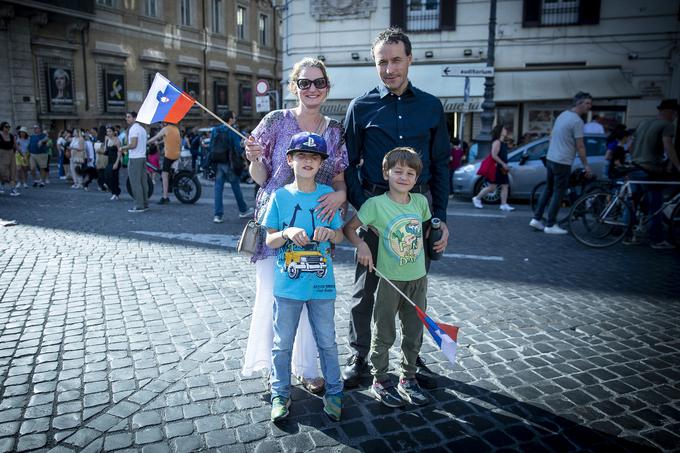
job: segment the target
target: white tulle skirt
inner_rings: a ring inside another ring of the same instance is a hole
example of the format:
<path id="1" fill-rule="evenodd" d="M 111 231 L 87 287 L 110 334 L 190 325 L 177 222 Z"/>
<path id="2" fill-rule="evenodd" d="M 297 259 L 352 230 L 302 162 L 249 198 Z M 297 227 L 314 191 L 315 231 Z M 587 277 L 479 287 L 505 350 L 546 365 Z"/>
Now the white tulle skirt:
<path id="1" fill-rule="evenodd" d="M 276 257 L 270 257 L 256 262 L 256 293 L 242 372 L 243 376 L 249 377 L 258 372 L 271 370 L 273 339 L 273 280 Z M 303 307 L 294 344 L 292 358 L 292 371 L 294 375 L 309 378 L 314 378 L 320 376 L 318 364 L 318 351 L 308 317 L 307 308 Z"/>

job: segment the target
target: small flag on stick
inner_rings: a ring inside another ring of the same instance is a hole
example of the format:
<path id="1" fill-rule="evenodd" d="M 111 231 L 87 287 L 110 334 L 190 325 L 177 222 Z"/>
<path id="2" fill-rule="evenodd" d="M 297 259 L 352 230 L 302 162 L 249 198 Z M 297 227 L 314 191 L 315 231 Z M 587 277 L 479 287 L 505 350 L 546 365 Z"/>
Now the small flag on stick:
<path id="1" fill-rule="evenodd" d="M 376 274 L 389 284 L 408 302 L 416 309 L 418 317 L 427 329 L 436 344 L 452 364 L 455 364 L 457 348 L 457 337 L 459 328 L 456 326 L 436 322 L 431 318 L 395 285 L 388 279 L 376 268 L 374 268 Z"/>
<path id="2" fill-rule="evenodd" d="M 163 121 L 176 124 L 183 119 L 186 114 L 196 102 L 193 98 L 181 90 L 159 73 L 156 74 L 145 100 L 140 108 L 136 120 L 145 124 L 151 124 Z"/>

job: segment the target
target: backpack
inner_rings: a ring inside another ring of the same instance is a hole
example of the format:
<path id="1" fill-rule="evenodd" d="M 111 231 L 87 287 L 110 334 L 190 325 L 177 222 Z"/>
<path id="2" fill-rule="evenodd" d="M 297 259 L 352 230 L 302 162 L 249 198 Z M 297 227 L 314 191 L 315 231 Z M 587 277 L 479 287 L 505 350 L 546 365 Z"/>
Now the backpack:
<path id="1" fill-rule="evenodd" d="M 213 135 L 211 145 L 212 152 L 209 160 L 213 163 L 225 163 L 229 162 L 229 147 L 228 132 L 222 128 L 218 127 Z"/>
<path id="2" fill-rule="evenodd" d="M 234 171 L 236 175 L 240 176 L 243 170 L 245 169 L 246 165 L 239 146 L 238 149 L 232 147 L 229 151 L 229 158 L 231 165 L 232 170 Z"/>

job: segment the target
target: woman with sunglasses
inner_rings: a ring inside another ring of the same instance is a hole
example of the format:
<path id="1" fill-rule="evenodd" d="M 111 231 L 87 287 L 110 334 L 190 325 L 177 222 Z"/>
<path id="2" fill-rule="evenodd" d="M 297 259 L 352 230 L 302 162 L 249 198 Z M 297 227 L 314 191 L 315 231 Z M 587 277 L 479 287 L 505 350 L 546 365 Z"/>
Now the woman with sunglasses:
<path id="1" fill-rule="evenodd" d="M 298 98 L 298 105 L 294 108 L 274 111 L 265 116 L 245 143 L 246 157 L 250 162 L 249 170 L 252 178 L 260 187 L 256 198 L 255 219 L 261 220 L 272 193 L 292 181 L 294 175 L 286 160 L 286 152 L 293 135 L 305 131 L 323 136 L 327 143 L 329 157 L 325 159 L 316 177 L 317 182 L 332 186 L 336 192 L 320 197 L 318 211 L 321 218 L 330 219 L 341 207 L 346 213 L 346 189 L 343 173 L 348 164 L 347 152 L 344 144 L 342 124 L 325 116 L 320 112 L 331 88 L 325 64 L 317 59 L 305 58 L 294 65 L 290 75 L 289 91 Z M 252 259 L 256 266 L 256 295 L 242 374 L 246 377 L 263 370 L 267 376 L 271 368 L 273 337 L 272 315 L 273 305 L 273 279 L 276 251 L 269 248 L 262 242 Z M 309 322 L 306 309 L 303 309 L 293 351 L 292 372 L 311 393 L 320 393 L 325 386 L 317 364 L 317 349 Z"/>

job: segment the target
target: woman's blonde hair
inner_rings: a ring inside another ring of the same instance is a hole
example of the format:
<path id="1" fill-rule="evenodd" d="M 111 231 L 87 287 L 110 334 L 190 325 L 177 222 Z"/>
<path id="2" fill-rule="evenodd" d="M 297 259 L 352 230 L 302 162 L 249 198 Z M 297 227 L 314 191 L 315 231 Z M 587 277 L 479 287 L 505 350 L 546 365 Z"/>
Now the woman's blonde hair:
<path id="1" fill-rule="evenodd" d="M 289 80 L 288 89 L 293 95 L 297 95 L 298 88 L 296 84 L 300 74 L 303 69 L 312 67 L 317 68 L 321 71 L 323 76 L 326 80 L 330 89 L 330 81 L 325 64 L 319 59 L 308 57 L 306 57 L 295 63 L 289 75 Z"/>

